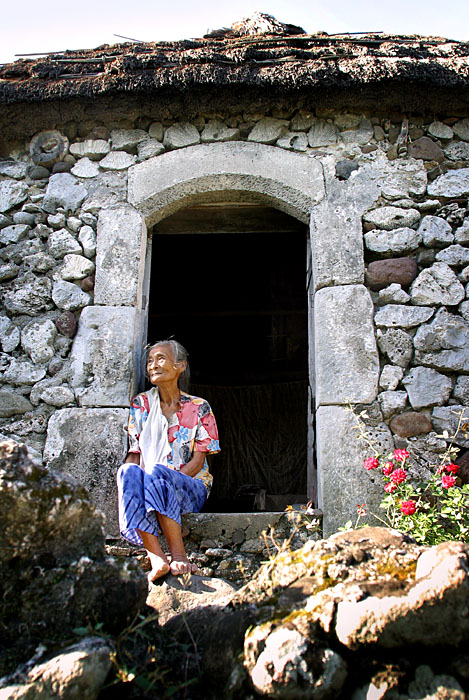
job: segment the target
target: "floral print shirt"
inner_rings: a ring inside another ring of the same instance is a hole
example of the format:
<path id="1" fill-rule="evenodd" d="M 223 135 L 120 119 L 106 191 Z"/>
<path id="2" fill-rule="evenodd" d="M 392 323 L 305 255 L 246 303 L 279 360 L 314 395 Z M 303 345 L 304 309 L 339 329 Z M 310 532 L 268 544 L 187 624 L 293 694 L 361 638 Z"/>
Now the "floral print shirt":
<path id="1" fill-rule="evenodd" d="M 194 452 L 205 452 L 209 454 L 215 454 L 220 451 L 217 426 L 211 407 L 204 399 L 180 391 L 180 409 L 169 418 L 168 425 L 168 439 L 171 449 L 171 453 L 168 457 L 168 468 L 177 469 L 189 462 Z M 130 453 L 140 453 L 139 438 L 150 410 L 151 392 L 158 392 L 154 386 L 151 390 L 139 394 L 131 400 L 128 429 Z M 202 480 L 209 494 L 213 479 L 209 471 L 206 459 L 204 465 L 194 478 Z"/>

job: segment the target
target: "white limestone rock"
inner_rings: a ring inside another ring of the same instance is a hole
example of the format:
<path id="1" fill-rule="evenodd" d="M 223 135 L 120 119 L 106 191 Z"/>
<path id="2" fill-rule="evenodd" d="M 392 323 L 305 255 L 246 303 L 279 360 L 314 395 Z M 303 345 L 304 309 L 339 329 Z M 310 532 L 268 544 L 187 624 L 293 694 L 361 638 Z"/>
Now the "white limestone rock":
<path id="1" fill-rule="evenodd" d="M 59 386 L 57 387 L 47 387 L 41 390 L 39 394 L 40 400 L 49 405 L 60 408 L 73 404 L 75 400 L 74 392 L 68 386 Z"/>
<path id="2" fill-rule="evenodd" d="M 20 269 L 16 264 L 12 263 L 8 263 L 4 265 L 0 265 L 0 282 L 4 282 L 9 281 L 17 277 Z"/>
<path id="3" fill-rule="evenodd" d="M 95 177 L 99 174 L 100 170 L 98 163 L 93 161 L 86 157 L 79 160 L 73 167 L 71 171 L 75 176 L 86 179 Z"/>
<path id="4" fill-rule="evenodd" d="M 387 364 L 383 368 L 380 376 L 379 383 L 379 387 L 385 391 L 394 392 L 402 378 L 404 373 L 404 368 L 399 366 Z"/>
<path id="5" fill-rule="evenodd" d="M 138 144 L 137 149 L 138 156 L 136 161 L 140 162 L 157 156 L 166 151 L 163 144 L 159 141 L 155 139 L 148 139 Z"/>
<path id="6" fill-rule="evenodd" d="M 0 176 L 3 176 L 18 180 L 21 180 L 25 178 L 27 174 L 29 166 L 28 162 L 16 161 L 0 161 Z"/>
<path id="7" fill-rule="evenodd" d="M 459 376 L 456 380 L 455 385 L 453 391 L 453 396 L 459 403 L 464 405 L 469 406 L 469 376 Z"/>
<path id="8" fill-rule="evenodd" d="M 307 138 L 305 133 L 299 132 L 292 132 L 288 131 L 285 135 L 278 139 L 276 145 L 283 148 L 299 152 L 303 152 L 307 150 L 308 144 Z"/>
<path id="9" fill-rule="evenodd" d="M 407 227 L 395 229 L 391 231 L 378 229 L 374 229 L 366 233 L 364 237 L 366 246 L 371 251 L 387 254 L 392 253 L 400 254 L 410 252 L 418 248 L 422 241 L 422 234 L 419 232 Z"/>
<path id="10" fill-rule="evenodd" d="M 82 290 L 76 285 L 67 281 L 59 281 L 54 283 L 52 293 L 52 298 L 57 307 L 62 310 L 68 310 L 73 311 L 88 306 L 91 302 L 91 296 Z"/>
<path id="11" fill-rule="evenodd" d="M 469 195 L 469 168 L 463 168 L 448 171 L 448 172 L 436 178 L 433 182 L 429 184 L 427 190 L 429 195 L 438 197 L 453 198 Z"/>
<path id="12" fill-rule="evenodd" d="M 5 293 L 3 301 L 6 310 L 16 314 L 25 314 L 29 316 L 34 316 L 44 311 L 52 309 L 51 296 L 52 283 L 50 279 L 46 277 L 37 277 L 32 273 L 28 273 L 21 278 L 21 283 L 14 284 L 13 288 Z"/>
<path id="13" fill-rule="evenodd" d="M 75 238 L 65 229 L 60 229 L 51 233 L 47 243 L 49 254 L 58 259 L 62 259 L 67 254 L 80 254 L 83 252 L 81 246 Z"/>
<path id="14" fill-rule="evenodd" d="M 370 224 L 379 229 L 383 229 L 389 231 L 403 227 L 411 227 L 420 220 L 420 214 L 417 210 L 412 208 L 408 209 L 404 209 L 400 207 L 388 206 L 384 206 L 369 211 L 363 216 L 363 220 L 366 224 Z"/>
<path id="15" fill-rule="evenodd" d="M 450 313 L 445 309 L 440 309 L 431 323 L 424 324 L 418 329 L 414 337 L 415 357 L 416 363 L 439 370 L 469 372 L 469 323 L 459 316 Z"/>
<path id="16" fill-rule="evenodd" d="M 81 219 L 86 223 L 83 218 L 85 215 L 98 215 L 102 209 L 106 209 L 127 199 L 127 171 L 109 170 L 104 172 L 100 172 L 99 176 L 86 180 L 86 185 L 88 192 L 88 198 L 84 203 L 82 208 Z"/>
<path id="17" fill-rule="evenodd" d="M 205 126 L 201 135 L 201 143 L 209 143 L 221 141 L 228 141 L 238 139 L 240 135 L 239 129 L 227 127 L 223 122 L 216 120 L 210 120 Z"/>
<path id="18" fill-rule="evenodd" d="M 17 347 L 20 342 L 20 331 L 19 329 L 6 314 L 0 313 L 0 342 L 3 352 L 8 353 L 13 351 Z"/>
<path id="19" fill-rule="evenodd" d="M 453 243 L 454 237 L 451 227 L 445 219 L 437 216 L 427 215 L 422 220 L 417 231 L 421 234 L 424 245 L 428 247 L 438 246 L 439 247 Z"/>
<path id="20" fill-rule="evenodd" d="M 422 161 L 411 159 L 401 160 L 399 159 L 388 165 L 390 171 L 386 178 L 381 190 L 382 195 L 388 199 L 397 200 L 415 196 L 418 197 L 425 195 L 428 181 L 427 174 Z M 437 201 L 437 207 L 440 202 Z"/>
<path id="21" fill-rule="evenodd" d="M 469 448 L 469 435 L 467 431 L 460 430 L 457 434 L 458 422 L 462 416 L 462 424 L 469 422 L 469 407 L 457 404 L 457 405 L 435 407 L 432 412 L 432 420 L 435 430 L 441 433 L 446 431 L 452 436 L 457 435 L 454 439 L 455 444 L 466 449 Z"/>
<path id="22" fill-rule="evenodd" d="M 415 410 L 437 406 L 441 406 L 445 404 L 451 395 L 453 384 L 452 380 L 448 377 L 428 367 L 415 367 L 403 378 L 402 383 L 406 388 L 410 403 Z"/>
<path id="23" fill-rule="evenodd" d="M 47 221 L 48 225 L 54 229 L 59 229 L 65 227 L 66 221 L 66 217 L 61 211 L 56 214 L 48 214 Z"/>
<path id="24" fill-rule="evenodd" d="M 15 225 L 8 226 L 0 230 L 0 241 L 3 245 L 7 245 L 13 243 L 17 243 L 26 237 L 27 234 L 30 229 L 30 225 L 18 224 L 13 224 Z"/>
<path id="25" fill-rule="evenodd" d="M 413 304 L 422 306 L 433 305 L 457 305 L 464 299 L 465 291 L 463 286 L 451 268 L 446 264 L 442 262 L 436 262 L 429 268 L 422 271 L 414 281 L 411 286 L 410 291 L 411 300 Z"/>
<path id="26" fill-rule="evenodd" d="M 378 296 L 378 304 L 388 304 L 392 303 L 401 304 L 406 304 L 410 299 L 410 295 L 402 289 L 401 284 L 394 283 L 379 291 Z"/>
<path id="27" fill-rule="evenodd" d="M 92 161 L 99 160 L 110 152 L 110 146 L 109 142 L 103 139 L 85 139 L 85 141 L 74 143 L 70 146 L 70 152 L 78 159 L 86 158 Z"/>
<path id="28" fill-rule="evenodd" d="M 460 304 L 458 308 L 461 315 L 465 321 L 469 322 L 469 301 L 465 301 Z"/>
<path id="29" fill-rule="evenodd" d="M 42 207 L 47 213 L 56 214 L 57 208 L 62 207 L 66 213 L 74 213 L 87 197 L 87 190 L 83 185 L 75 176 L 70 173 L 58 173 L 53 175 L 49 178 L 48 185 L 42 204 Z"/>
<path id="30" fill-rule="evenodd" d="M 27 324 L 21 332 L 21 344 L 23 349 L 35 364 L 47 363 L 54 355 L 54 342 L 57 335 L 57 329 L 54 323 L 48 319 L 33 321 Z"/>
<path id="31" fill-rule="evenodd" d="M 94 272 L 95 266 L 93 262 L 87 258 L 80 255 L 72 254 L 68 254 L 64 256 L 63 263 L 60 273 L 61 278 L 68 281 L 79 280 L 83 279 Z"/>
<path id="32" fill-rule="evenodd" d="M 200 135 L 198 130 L 194 125 L 187 122 L 181 122 L 171 126 L 166 130 L 163 141 L 163 145 L 167 148 L 173 149 L 186 147 L 200 143 Z"/>
<path id="33" fill-rule="evenodd" d="M 147 131 L 140 129 L 127 130 L 123 129 L 116 129 L 111 131 L 112 151 L 124 151 L 130 154 L 135 154 L 136 152 L 137 145 L 143 141 L 147 140 L 151 137 Z"/>
<path id="34" fill-rule="evenodd" d="M 462 226 L 457 228 L 454 235 L 454 239 L 456 243 L 461 244 L 469 244 L 469 218 L 465 218 Z"/>
<path id="35" fill-rule="evenodd" d="M 438 252 L 435 257 L 437 261 L 457 266 L 462 265 L 469 265 L 469 248 L 466 248 L 458 244 L 454 244 Z"/>
<path id="36" fill-rule="evenodd" d="M 68 229 L 77 234 L 83 224 L 80 218 L 76 217 L 68 217 L 66 223 Z"/>
<path id="37" fill-rule="evenodd" d="M 416 307 L 393 304 L 384 306 L 375 313 L 375 324 L 379 327 L 384 327 L 393 328 L 397 327 L 404 328 L 413 328 L 429 320 L 434 315 L 434 309 L 422 306 Z"/>
<path id="38" fill-rule="evenodd" d="M 248 141 L 252 141 L 267 144 L 273 144 L 288 131 L 288 126 L 289 122 L 285 120 L 277 119 L 270 117 L 266 117 L 257 122 L 249 134 Z"/>
<path id="39" fill-rule="evenodd" d="M 391 390 L 382 392 L 378 396 L 378 398 L 383 417 L 386 420 L 390 418 L 394 415 L 403 411 L 407 402 L 407 391 L 395 391 Z"/>
<path id="40" fill-rule="evenodd" d="M 28 186 L 26 183 L 9 180 L 4 180 L 0 182 L 0 214 L 8 211 L 27 199 L 28 195 Z"/>
<path id="41" fill-rule="evenodd" d="M 78 240 L 82 247 L 84 255 L 88 258 L 94 257 L 96 250 L 96 234 L 94 230 L 91 226 L 85 225 L 81 227 L 78 237 Z"/>
<path id="42" fill-rule="evenodd" d="M 28 399 L 17 392 L 7 388 L 0 387 L 0 418 L 8 418 L 12 416 L 26 413 L 32 410 L 33 406 Z"/>
<path id="43" fill-rule="evenodd" d="M 452 161 L 469 161 L 469 144 L 461 141 L 458 142 L 453 142 L 449 144 L 443 149 L 445 154 L 446 158 Z"/>
<path id="44" fill-rule="evenodd" d="M 126 170 L 136 162 L 136 156 L 123 151 L 112 151 L 99 162 L 99 167 L 103 169 L 103 170 L 116 171 Z"/>
<path id="45" fill-rule="evenodd" d="M 8 368 L 3 375 L 3 381 L 10 384 L 17 385 L 32 385 L 41 380 L 46 374 L 46 367 L 37 366 L 30 361 L 25 359 L 12 358 L 12 359 Z"/>
<path id="46" fill-rule="evenodd" d="M 453 124 L 453 131 L 461 140 L 465 141 L 469 141 L 469 118 L 465 118 Z"/>
<path id="47" fill-rule="evenodd" d="M 314 122 L 308 132 L 308 143 L 310 147 L 315 148 L 323 146 L 333 145 L 337 143 L 339 136 L 339 131 L 335 125 L 322 119 L 316 119 Z"/>

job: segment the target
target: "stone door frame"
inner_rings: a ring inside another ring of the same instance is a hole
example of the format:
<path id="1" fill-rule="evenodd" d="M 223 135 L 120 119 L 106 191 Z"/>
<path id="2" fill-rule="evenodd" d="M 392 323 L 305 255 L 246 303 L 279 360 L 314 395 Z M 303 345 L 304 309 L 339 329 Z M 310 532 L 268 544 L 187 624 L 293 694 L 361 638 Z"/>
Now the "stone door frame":
<path id="1" fill-rule="evenodd" d="M 324 510 L 324 534 L 333 532 L 356 512 L 356 504 L 378 497 L 362 469 L 363 451 L 355 439 L 354 419 L 346 406 L 371 402 L 377 397 L 379 364 L 373 325 L 373 303 L 364 282 L 363 238 L 361 216 L 378 199 L 382 180 L 379 165 L 366 166 L 347 182 L 339 182 L 329 170 L 327 160 L 257 143 L 227 142 L 194 146 L 172 151 L 129 168 L 127 202 L 100 210 L 98 223 L 95 294 L 94 306 L 83 309 L 72 353 L 72 375 L 79 405 L 86 408 L 126 407 L 139 382 L 140 352 L 145 340 L 150 260 L 147 231 L 153 225 L 184 207 L 203 202 L 257 202 L 277 208 L 310 225 L 312 269 L 314 368 L 318 486 L 319 505 Z"/>

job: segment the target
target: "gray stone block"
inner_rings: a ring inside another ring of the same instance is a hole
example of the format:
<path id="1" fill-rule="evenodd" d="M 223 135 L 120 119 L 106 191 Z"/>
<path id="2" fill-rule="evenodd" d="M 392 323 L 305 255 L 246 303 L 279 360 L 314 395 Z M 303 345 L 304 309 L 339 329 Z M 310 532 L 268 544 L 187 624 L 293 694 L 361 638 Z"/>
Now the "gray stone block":
<path id="1" fill-rule="evenodd" d="M 142 216 L 132 207 L 128 205 L 119 205 L 100 211 L 98 222 L 96 260 L 95 303 L 99 305 L 114 306 L 135 306 L 137 302 L 137 297 L 142 285 L 142 278 L 146 252 L 146 229 Z"/>
<path id="2" fill-rule="evenodd" d="M 67 212 L 73 212 L 80 206 L 87 196 L 87 190 L 71 173 L 58 173 L 51 176 L 49 180 L 47 189 L 43 200 L 42 207 L 48 213 L 55 214 L 58 207 L 62 207 Z"/>
<path id="3" fill-rule="evenodd" d="M 450 267 L 446 264 L 442 262 L 436 262 L 429 268 L 422 271 L 412 284 L 410 291 L 411 300 L 413 304 L 425 306 L 440 305 L 449 305 L 454 306 L 460 303 L 465 297 L 465 290 Z"/>
<path id="4" fill-rule="evenodd" d="M 76 397 L 80 406 L 127 406 L 131 397 L 134 367 L 133 349 L 136 309 L 127 307 L 101 307 L 94 306 L 85 308 L 82 312 L 71 352 L 71 385 L 75 390 Z"/>
<path id="5" fill-rule="evenodd" d="M 450 198 L 463 196 L 467 196 L 469 193 L 469 168 L 464 168 L 460 169 L 452 170 L 436 178 L 433 182 L 428 185 L 428 194 L 432 196 Z"/>
<path id="6" fill-rule="evenodd" d="M 412 408 L 417 409 L 444 405 L 450 397 L 453 383 L 450 378 L 430 368 L 424 367 L 415 367 L 403 378 L 402 383 L 406 388 Z"/>
<path id="7" fill-rule="evenodd" d="M 319 504 L 323 511 L 323 536 L 327 537 L 332 534 L 348 520 L 357 521 L 357 504 L 365 504 L 367 511 L 379 514 L 379 504 L 382 499 L 383 492 L 381 480 L 375 473 L 366 471 L 363 466 L 364 460 L 373 455 L 373 451 L 365 441 L 356 439 L 357 418 L 344 406 L 323 406 L 318 409 L 316 414 Z M 375 450 L 385 454 L 395 449 L 390 430 L 384 423 L 374 427 L 366 428 L 366 433 L 375 446 Z"/>
<path id="8" fill-rule="evenodd" d="M 397 304 L 390 304 L 379 309 L 375 315 L 375 322 L 378 327 L 394 327 L 411 328 L 419 325 L 430 319 L 434 313 L 434 309 L 427 307 L 415 307 Z"/>
<path id="9" fill-rule="evenodd" d="M 350 285 L 319 290 L 315 297 L 315 335 L 316 393 L 317 405 L 356 403 L 369 403 L 376 398 L 379 378 L 379 361 L 373 326 L 373 304 L 368 290 L 363 285 Z"/>
<path id="10" fill-rule="evenodd" d="M 55 412 L 49 420 L 46 443 L 44 450 L 44 460 L 50 468 L 71 474 L 75 478 L 86 488 L 92 499 L 106 515 L 106 533 L 113 536 L 118 536 L 116 472 L 125 457 L 127 449 L 127 435 L 125 429 L 128 418 L 128 410 L 120 408 L 82 409 L 75 408 L 67 408 Z"/>
<path id="11" fill-rule="evenodd" d="M 274 206 L 306 223 L 309 219 L 311 207 L 324 197 L 324 184 L 322 167 L 319 162 L 305 155 L 262 144 L 241 142 L 226 142 L 198 145 L 183 151 L 176 150 L 132 167 L 129 171 L 128 201 L 132 204 L 145 216 L 147 225 L 151 226 L 179 209 L 192 203 L 223 198 L 223 200 L 259 201 Z"/>

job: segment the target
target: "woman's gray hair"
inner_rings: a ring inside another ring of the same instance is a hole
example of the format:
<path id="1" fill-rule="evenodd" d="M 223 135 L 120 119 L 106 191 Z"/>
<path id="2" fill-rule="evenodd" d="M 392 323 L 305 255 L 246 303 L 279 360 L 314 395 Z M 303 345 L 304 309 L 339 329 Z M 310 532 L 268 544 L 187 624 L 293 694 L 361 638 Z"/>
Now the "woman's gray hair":
<path id="1" fill-rule="evenodd" d="M 146 365 L 147 363 L 149 354 L 152 349 L 158 346 L 164 345 L 170 347 L 175 362 L 186 362 L 186 369 L 178 376 L 178 388 L 186 392 L 189 390 L 190 380 L 190 371 L 188 359 L 188 352 L 179 342 L 173 339 L 164 339 L 151 344 L 146 347 Z"/>

